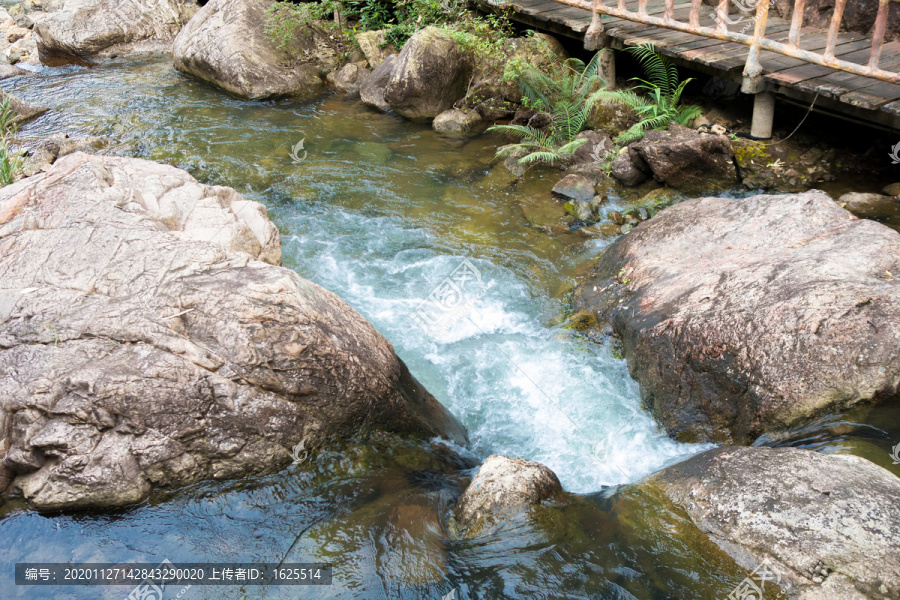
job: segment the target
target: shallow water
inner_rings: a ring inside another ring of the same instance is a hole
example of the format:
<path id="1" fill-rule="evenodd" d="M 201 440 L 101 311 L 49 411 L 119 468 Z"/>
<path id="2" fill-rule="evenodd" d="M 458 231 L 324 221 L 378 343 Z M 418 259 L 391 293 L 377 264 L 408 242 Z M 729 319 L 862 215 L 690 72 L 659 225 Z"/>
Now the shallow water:
<path id="1" fill-rule="evenodd" d="M 4 89 L 54 110 L 21 131 L 26 142 L 56 133 L 104 136 L 104 153 L 142 157 L 177 165 L 206 183 L 232 186 L 249 198 L 263 202 L 282 233 L 284 264 L 341 296 L 383 332 L 420 381 L 468 427 L 471 450 L 383 435 L 356 441 L 343 451 L 325 450 L 306 463 L 254 480 L 204 483 L 127 509 L 47 516 L 25 511 L 15 501 L 0 505 L 0 548 L 9 563 L 22 562 L 325 561 L 335 564 L 335 584 L 327 588 L 190 588 L 182 598 L 438 598 L 455 589 L 458 598 L 724 598 L 745 574 L 664 500 L 631 492 L 611 496 L 606 486 L 629 483 L 708 447 L 670 441 L 641 407 L 638 388 L 611 348 L 588 343 L 563 327 L 566 295 L 605 243 L 576 232 L 550 235 L 526 221 L 522 205 L 545 201 L 558 172 L 536 173 L 514 186 L 506 169 L 491 162 L 498 140 L 485 137 L 463 142 L 333 95 L 307 104 L 242 102 L 175 73 L 164 57 L 137 60 L 117 59 L 93 69 L 61 69 L 2 82 Z M 534 523 L 516 520 L 473 540 L 457 540 L 447 528 L 446 515 L 478 461 L 495 452 L 537 460 L 555 470 L 566 489 L 582 496 L 542 509 Z M 856 451 L 863 437 L 882 453 L 898 430 L 868 425 L 837 427 L 831 421 L 772 443 L 806 444 L 825 451 Z M 460 286 L 465 308 L 450 316 L 423 302 L 462 266 L 470 277 Z M 127 588 L 59 588 L 53 598 L 123 598 Z M 5 568 L 0 575 L 4 598 L 45 598 L 42 588 L 14 587 Z"/>

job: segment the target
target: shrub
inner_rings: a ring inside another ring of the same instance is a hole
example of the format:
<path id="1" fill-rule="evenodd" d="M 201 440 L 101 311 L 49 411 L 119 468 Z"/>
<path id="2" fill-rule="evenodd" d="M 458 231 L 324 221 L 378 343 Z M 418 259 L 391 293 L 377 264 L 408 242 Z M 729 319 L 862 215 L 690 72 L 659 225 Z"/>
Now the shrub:
<path id="1" fill-rule="evenodd" d="M 518 160 L 520 164 L 527 165 L 539 163 L 552 164 L 567 160 L 586 140 L 575 140 L 576 136 L 584 129 L 594 107 L 604 92 L 605 82 L 598 75 L 600 56 L 599 52 L 586 64 L 577 59 L 553 60 L 547 73 L 534 67 L 524 69 L 520 75 L 519 82 L 525 104 L 537 110 L 548 113 L 552 119 L 550 125 L 544 130 L 518 125 L 495 125 L 487 130 L 508 133 L 520 139 L 519 143 L 502 147 L 497 153 L 497 158 L 505 158 L 517 152 L 527 151 L 526 155 Z"/>
<path id="2" fill-rule="evenodd" d="M 15 122 L 16 115 L 10 104 L 8 97 L 0 105 L 0 186 L 5 186 L 13 183 L 16 174 L 22 167 L 23 161 L 21 156 L 12 152 L 10 148 L 11 137 L 16 134 L 17 128 Z"/>
<path id="3" fill-rule="evenodd" d="M 651 43 L 628 48 L 636 56 L 645 73 L 646 79 L 636 78 L 631 80 L 640 83 L 632 90 L 603 91 L 601 96 L 631 108 L 641 120 L 616 138 L 616 143 L 626 143 L 640 138 L 648 131 L 654 129 L 663 129 L 672 122 L 687 126 L 702 112 L 699 106 L 679 104 L 684 87 L 694 79 L 690 78 L 680 82 L 677 67 L 660 54 Z M 634 90 L 644 91 L 643 96 Z"/>

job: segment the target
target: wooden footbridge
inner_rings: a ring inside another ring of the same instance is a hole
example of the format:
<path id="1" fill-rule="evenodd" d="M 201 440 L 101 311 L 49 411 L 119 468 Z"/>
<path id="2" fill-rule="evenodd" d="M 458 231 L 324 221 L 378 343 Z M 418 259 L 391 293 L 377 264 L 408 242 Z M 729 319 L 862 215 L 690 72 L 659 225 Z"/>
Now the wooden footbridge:
<path id="1" fill-rule="evenodd" d="M 620 48 L 650 42 L 679 65 L 741 83 L 743 92 L 755 95 L 752 136 L 770 138 L 776 95 L 797 103 L 803 103 L 839 116 L 900 130 L 900 41 L 883 42 L 891 0 L 881 0 L 870 36 L 839 31 L 846 0 L 837 0 L 828 30 L 803 26 L 804 0 L 796 0 L 789 21 L 770 14 L 768 0 L 718 0 L 716 5 L 703 4 L 703 0 L 606 0 L 617 5 L 607 5 L 601 0 L 477 0 L 482 6 L 508 10 L 512 19 L 528 26 L 584 41 L 585 49 Z"/>

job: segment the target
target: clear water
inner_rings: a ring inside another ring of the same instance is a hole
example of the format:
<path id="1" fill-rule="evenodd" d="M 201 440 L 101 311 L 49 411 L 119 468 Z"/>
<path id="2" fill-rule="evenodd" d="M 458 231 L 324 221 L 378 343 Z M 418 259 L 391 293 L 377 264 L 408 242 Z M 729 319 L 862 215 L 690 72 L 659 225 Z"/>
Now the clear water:
<path id="1" fill-rule="evenodd" d="M 472 450 L 452 452 L 440 444 L 377 436 L 317 455 L 314 461 L 254 480 L 206 483 L 163 495 L 126 510 L 40 516 L 11 501 L 0 505 L 0 550 L 6 562 L 244 561 L 329 561 L 335 565 L 335 584 L 327 588 L 191 588 L 182 598 L 439 598 L 455 589 L 458 598 L 724 598 L 744 574 L 673 506 L 648 492 L 607 493 L 606 486 L 628 483 L 706 448 L 668 440 L 641 408 L 638 388 L 610 348 L 587 343 L 563 327 L 566 296 L 603 243 L 575 232 L 550 235 L 526 221 L 524 208 L 536 205 L 554 210 L 548 192 L 559 173 L 536 173 L 514 186 L 505 168 L 490 161 L 498 140 L 485 138 L 464 142 L 442 138 L 428 128 L 368 110 L 357 102 L 330 95 L 310 104 L 243 102 L 174 73 L 165 57 L 135 60 L 118 59 L 91 70 L 59 69 L 3 82 L 4 89 L 54 110 L 21 131 L 25 142 L 56 133 L 103 136 L 105 153 L 143 157 L 180 166 L 205 183 L 230 185 L 249 198 L 263 202 L 282 233 L 284 264 L 341 296 L 386 335 L 416 377 L 468 427 Z M 472 540 L 455 539 L 447 530 L 446 515 L 478 460 L 495 452 L 537 460 L 554 469 L 566 489 L 579 495 L 540 510 L 534 522 L 514 521 Z M 424 327 L 416 320 L 423 303 L 464 261 L 475 277 L 463 289 L 469 306 L 444 328 Z M 126 588 L 15 588 L 5 567 L 0 574 L 3 598 L 124 598 Z M 302 139 L 305 159 L 296 165 L 288 153 Z"/>

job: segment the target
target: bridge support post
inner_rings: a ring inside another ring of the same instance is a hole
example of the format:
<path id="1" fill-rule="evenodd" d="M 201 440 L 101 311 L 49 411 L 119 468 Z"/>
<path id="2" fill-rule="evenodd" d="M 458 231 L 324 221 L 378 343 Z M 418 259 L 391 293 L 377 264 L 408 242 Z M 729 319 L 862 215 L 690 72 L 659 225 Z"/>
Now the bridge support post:
<path id="1" fill-rule="evenodd" d="M 773 126 L 775 105 L 775 96 L 773 92 L 762 91 L 755 94 L 751 127 L 751 136 L 758 139 L 766 139 L 771 138 Z"/>
<path id="2" fill-rule="evenodd" d="M 601 51 L 601 55 L 599 59 L 598 74 L 606 83 L 609 90 L 615 89 L 616 85 L 615 52 L 609 46 Z"/>

